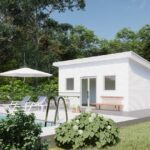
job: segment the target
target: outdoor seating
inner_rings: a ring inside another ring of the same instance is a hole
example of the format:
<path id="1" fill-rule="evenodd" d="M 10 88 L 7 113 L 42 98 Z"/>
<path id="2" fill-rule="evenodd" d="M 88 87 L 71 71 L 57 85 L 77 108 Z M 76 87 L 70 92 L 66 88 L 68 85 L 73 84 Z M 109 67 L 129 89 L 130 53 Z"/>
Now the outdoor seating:
<path id="1" fill-rule="evenodd" d="M 39 111 L 39 108 L 42 112 L 46 106 L 47 108 L 47 96 L 38 96 L 38 98 L 37 102 L 31 102 L 27 103 L 27 104 L 26 108 L 29 108 L 25 110 L 28 110 L 29 111 L 33 108 L 37 108 Z"/>
<path id="2" fill-rule="evenodd" d="M 121 96 L 101 96 L 102 100 L 101 102 L 97 102 L 95 103 L 96 109 L 102 109 L 104 107 L 108 107 L 109 109 L 107 110 L 111 109 L 109 107 L 113 108 L 114 110 L 121 111 L 123 107 L 123 105 L 121 101 L 122 101 L 123 97 Z"/>
<path id="3" fill-rule="evenodd" d="M 11 104 L 9 104 L 9 109 L 13 108 L 14 109 L 17 107 L 22 107 L 23 106 L 24 107 L 29 101 L 31 97 L 32 96 L 25 96 L 22 101 L 11 101 Z"/>

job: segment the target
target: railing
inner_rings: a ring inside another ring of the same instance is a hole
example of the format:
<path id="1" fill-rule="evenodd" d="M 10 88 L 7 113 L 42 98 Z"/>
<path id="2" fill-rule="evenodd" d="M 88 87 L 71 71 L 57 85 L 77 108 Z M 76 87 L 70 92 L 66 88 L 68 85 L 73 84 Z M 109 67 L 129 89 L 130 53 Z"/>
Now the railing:
<path id="1" fill-rule="evenodd" d="M 59 104 L 60 100 L 62 100 L 64 105 L 66 117 L 66 123 L 68 121 L 68 117 L 67 106 L 64 98 L 62 97 L 58 97 L 58 101 L 56 110 L 55 115 L 54 124 L 56 124 L 56 122 L 58 114 Z"/>
<path id="2" fill-rule="evenodd" d="M 54 102 L 57 109 L 57 102 L 55 98 L 56 97 L 50 97 L 48 100 L 47 109 L 46 110 L 45 123 L 45 128 L 47 125 L 47 120 L 49 111 L 50 103 L 53 99 Z"/>
<path id="3" fill-rule="evenodd" d="M 64 105 L 66 118 L 66 123 L 68 121 L 68 117 L 67 106 L 64 98 L 62 97 L 58 97 L 57 99 L 54 97 L 52 97 L 48 99 L 48 103 L 46 111 L 45 122 L 45 128 L 47 125 L 47 120 L 50 106 L 50 102 L 53 100 L 55 104 L 56 109 L 55 113 L 54 124 L 56 124 L 56 122 L 58 115 L 59 104 L 60 100 L 62 100 Z"/>

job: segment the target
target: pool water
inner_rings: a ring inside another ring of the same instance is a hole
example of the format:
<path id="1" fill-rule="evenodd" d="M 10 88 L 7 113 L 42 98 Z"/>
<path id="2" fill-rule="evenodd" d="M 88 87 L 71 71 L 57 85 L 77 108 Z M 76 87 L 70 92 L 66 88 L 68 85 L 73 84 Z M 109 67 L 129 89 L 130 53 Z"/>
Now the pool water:
<path id="1" fill-rule="evenodd" d="M 41 125 L 41 127 L 45 127 L 45 121 L 44 120 L 40 120 L 36 119 L 35 122 L 36 123 Z M 48 127 L 56 125 L 53 123 L 55 122 L 52 122 L 48 121 L 47 124 Z"/>
<path id="2" fill-rule="evenodd" d="M 35 122 L 36 123 L 41 125 L 41 127 L 44 127 L 45 122 L 43 121 L 45 120 L 42 120 L 36 119 Z M 48 121 L 47 124 L 47 126 L 51 127 L 49 126 L 54 126 L 55 125 L 54 122 L 52 122 Z M 6 119 L 6 115 L 4 114 L 0 114 L 0 120 L 5 119 Z"/>
<path id="3" fill-rule="evenodd" d="M 6 117 L 6 115 L 2 114 L 0 114 L 0 120 L 3 119 L 7 118 Z"/>

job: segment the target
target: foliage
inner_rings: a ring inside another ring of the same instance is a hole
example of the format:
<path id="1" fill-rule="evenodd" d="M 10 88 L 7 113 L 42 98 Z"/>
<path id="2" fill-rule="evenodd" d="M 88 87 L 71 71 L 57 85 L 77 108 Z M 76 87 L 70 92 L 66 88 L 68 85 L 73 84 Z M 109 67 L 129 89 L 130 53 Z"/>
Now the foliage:
<path id="1" fill-rule="evenodd" d="M 119 143 L 120 144 L 115 145 L 111 147 L 104 148 L 103 150 L 149 150 L 150 146 L 150 132 L 149 134 L 150 126 L 150 122 L 143 122 L 145 123 L 141 123 L 125 127 L 121 128 L 120 129 L 120 139 L 121 139 Z M 90 148 L 89 148 L 84 150 L 90 150 L 92 149 Z M 93 149 L 92 150 L 98 150 L 95 148 Z"/>
<path id="2" fill-rule="evenodd" d="M 16 0 L 9 1 L 9 0 L 0 1 L 0 65 L 0 72 L 6 71 L 8 70 L 17 68 L 25 65 L 23 60 L 25 55 L 26 62 L 29 67 L 52 73 L 52 74 L 57 75 L 56 68 L 52 67 L 53 62 L 58 61 L 67 60 L 85 57 L 90 56 L 94 56 L 113 53 L 120 52 L 129 51 L 133 51 L 139 54 L 145 58 L 145 59 L 150 60 L 150 25 L 148 24 L 142 27 L 139 31 L 135 32 L 128 28 L 124 28 L 116 33 L 116 37 L 112 40 L 100 39 L 94 34 L 94 32 L 81 25 L 76 26 L 66 23 L 60 23 L 51 18 L 51 14 L 55 11 L 61 12 L 65 12 L 67 10 L 71 10 L 71 11 L 75 9 L 80 10 L 84 9 L 85 5 L 85 0 L 68 0 L 70 1 L 63 0 L 59 1 L 43 0 L 24 0 L 20 1 Z M 2 78 L 1 82 L 5 82 L 4 78 Z"/>
<path id="3" fill-rule="evenodd" d="M 45 82 L 41 82 L 39 85 L 35 86 L 29 85 L 29 84 L 25 82 L 25 84 L 23 81 L 19 80 L 10 81 L 8 84 L 0 85 L 0 100 L 22 100 L 23 97 L 27 95 L 29 95 L 31 96 L 31 100 L 35 101 L 39 95 L 45 95 L 49 97 L 58 95 L 58 87 L 57 78 L 52 78 L 54 79 L 50 79 L 50 81 Z"/>
<path id="4" fill-rule="evenodd" d="M 150 61 L 150 29 L 150 25 L 148 24 L 146 25 L 145 25 L 137 32 L 135 32 L 127 28 L 125 28 L 119 31 L 116 35 L 115 39 L 111 40 L 107 40 L 106 44 L 105 45 L 105 49 L 107 49 L 108 53 L 112 53 L 128 51 L 133 51 L 140 55 L 149 61 Z"/>
<path id="5" fill-rule="evenodd" d="M 82 113 L 81 115 L 76 117 L 76 118 L 69 122 L 65 123 L 61 125 L 56 130 L 56 135 L 55 140 L 57 145 L 60 147 L 68 149 L 78 149 L 84 147 L 84 148 L 90 146 L 100 148 L 113 145 L 117 143 L 118 143 L 119 139 L 118 129 L 116 125 L 112 120 L 103 118 L 104 117 L 99 116 L 94 113 Z"/>
<path id="6" fill-rule="evenodd" d="M 0 55 L 1 61 L 0 65 L 1 71 L 9 70 L 10 69 L 19 67 L 25 65 L 22 60 L 25 52 L 26 57 L 26 61 L 28 65 L 37 69 L 42 67 L 44 71 L 48 71 L 53 68 L 51 66 L 53 60 L 57 60 L 57 49 L 59 49 L 59 40 L 55 37 L 61 37 L 63 38 L 61 33 L 64 33 L 69 30 L 68 24 L 59 24 L 51 19 L 50 20 L 51 15 L 54 11 L 63 12 L 67 10 L 73 11 L 75 9 L 80 10 L 84 9 L 85 5 L 85 0 L 68 0 L 70 1 L 63 0 L 59 1 L 45 0 L 24 0 L 20 1 L 16 0 L 9 1 L 9 0 L 4 1 L 0 1 Z"/>
<path id="7" fill-rule="evenodd" d="M 23 96 L 24 97 L 26 95 L 33 95 L 32 88 L 28 85 L 24 83 L 20 80 L 16 80 L 14 81 L 10 81 L 9 84 L 3 85 L 0 86 L 0 99 L 3 100 L 10 100 L 8 99 L 15 100 L 21 100 Z"/>
<path id="8" fill-rule="evenodd" d="M 37 95 L 47 95 L 49 97 L 58 95 L 58 79 L 56 78 L 52 78 L 54 79 L 50 79 L 50 81 L 42 83 L 37 87 Z"/>
<path id="9" fill-rule="evenodd" d="M 40 125 L 36 124 L 35 123 L 35 118 L 33 114 L 27 115 L 21 111 L 17 111 L 14 115 L 8 114 L 6 119 L 0 121 L 0 141 L 1 149 L 6 150 L 14 149 L 15 150 L 46 150 L 47 148 L 47 144 L 44 142 L 42 143 L 40 138 L 39 135 L 41 133 L 41 129 Z"/>
<path id="10" fill-rule="evenodd" d="M 94 55 L 95 50 L 96 51 L 98 51 L 100 43 L 100 41 L 98 37 L 94 34 L 94 32 L 84 27 L 84 26 L 79 25 L 74 27 L 73 27 L 69 36 L 69 39 L 71 44 L 68 48 L 67 54 L 66 54 L 67 56 L 70 52 L 70 56 L 71 55 L 69 59 L 73 57 L 75 58 L 91 56 Z M 67 59 L 66 57 L 65 59 Z"/>
<path id="11" fill-rule="evenodd" d="M 124 127 L 123 127 L 119 129 L 120 133 L 120 142 L 116 145 L 110 147 L 102 148 L 102 150 L 149 150 L 150 144 L 150 126 L 150 122 L 143 122 L 141 123 L 140 123 Z M 55 142 L 50 140 L 50 149 L 48 150 L 63 150 L 60 148 L 56 147 Z M 97 148 L 90 147 L 88 148 L 82 149 L 84 150 L 97 150 Z"/>

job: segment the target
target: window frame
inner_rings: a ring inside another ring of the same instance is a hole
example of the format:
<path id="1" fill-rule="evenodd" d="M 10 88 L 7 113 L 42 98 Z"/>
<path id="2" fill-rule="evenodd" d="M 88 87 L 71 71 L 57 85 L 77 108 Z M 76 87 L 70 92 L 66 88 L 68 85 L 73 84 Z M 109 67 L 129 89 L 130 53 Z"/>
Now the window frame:
<path id="1" fill-rule="evenodd" d="M 72 77 L 68 77 L 70 78 L 66 78 L 66 90 L 69 91 L 73 91 L 74 89 L 74 78 Z M 73 87 L 72 85 L 73 88 L 72 89 L 68 89 L 68 79 L 73 79 Z"/>
<path id="2" fill-rule="evenodd" d="M 105 75 L 104 78 L 104 91 L 115 91 L 116 89 L 116 75 Z M 115 80 L 114 89 L 106 89 L 106 77 L 115 77 Z"/>

